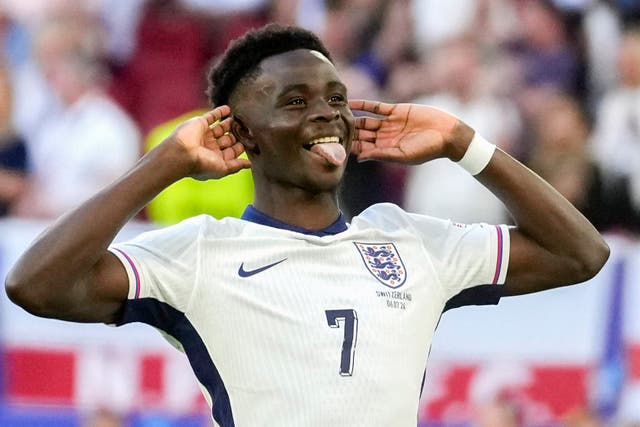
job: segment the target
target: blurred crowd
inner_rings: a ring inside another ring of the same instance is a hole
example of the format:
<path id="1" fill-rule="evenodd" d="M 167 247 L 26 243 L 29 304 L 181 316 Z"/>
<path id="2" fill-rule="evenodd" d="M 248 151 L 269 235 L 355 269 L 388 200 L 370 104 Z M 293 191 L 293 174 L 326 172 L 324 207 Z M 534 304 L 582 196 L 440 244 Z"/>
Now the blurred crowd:
<path id="1" fill-rule="evenodd" d="M 352 97 L 429 104 L 454 113 L 545 178 L 587 216 L 600 230 L 636 235 L 640 232 L 640 2 L 623 0 L 365 0 L 0 0 L 0 214 L 29 218 L 55 218 L 115 179 L 158 141 L 158 128 L 180 116 L 206 108 L 206 70 L 232 39 L 249 29 L 272 21 L 300 25 L 318 33 L 329 48 Z M 389 200 L 412 211 L 467 222 L 510 222 L 503 205 L 464 171 L 442 160 L 411 168 L 374 162 L 349 163 L 341 196 L 346 215 L 355 215 L 372 203 Z M 216 190 L 197 187 L 166 201 L 157 211 L 170 210 L 177 202 L 195 205 L 198 192 L 215 197 Z M 224 203 L 200 209 L 215 216 L 225 215 Z M 150 220 L 164 220 L 148 213 Z M 246 198 L 232 203 L 247 204 Z M 179 221 L 179 215 L 165 220 Z"/>

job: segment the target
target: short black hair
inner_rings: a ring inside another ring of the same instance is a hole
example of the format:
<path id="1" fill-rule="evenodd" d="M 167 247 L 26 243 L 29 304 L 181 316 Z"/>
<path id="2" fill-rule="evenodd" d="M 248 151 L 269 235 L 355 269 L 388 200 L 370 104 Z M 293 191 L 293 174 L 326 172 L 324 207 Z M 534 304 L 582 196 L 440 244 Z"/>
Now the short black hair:
<path id="1" fill-rule="evenodd" d="M 228 104 L 231 94 L 242 80 L 249 77 L 255 77 L 260 73 L 259 65 L 264 58 L 299 49 L 306 49 L 318 51 L 332 61 L 329 52 L 317 36 L 313 33 L 305 29 L 293 26 L 283 26 L 272 23 L 257 29 L 252 30 L 232 42 L 225 52 L 220 62 L 209 70 L 207 94 L 211 106 L 217 106 Z"/>

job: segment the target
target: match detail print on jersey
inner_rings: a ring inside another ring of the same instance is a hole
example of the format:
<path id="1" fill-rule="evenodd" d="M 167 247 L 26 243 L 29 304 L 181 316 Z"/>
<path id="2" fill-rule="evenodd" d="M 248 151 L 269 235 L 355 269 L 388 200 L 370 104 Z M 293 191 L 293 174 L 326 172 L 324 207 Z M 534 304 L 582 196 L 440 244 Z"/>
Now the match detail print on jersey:
<path id="1" fill-rule="evenodd" d="M 353 242 L 361 256 L 365 266 L 374 277 L 384 285 L 393 288 L 397 288 L 403 285 L 407 279 L 406 270 L 397 249 L 393 243 L 367 243 Z"/>
<path id="2" fill-rule="evenodd" d="M 255 269 L 249 270 L 245 270 L 244 267 L 244 262 L 241 264 L 238 270 L 238 275 L 243 278 L 250 277 L 256 274 L 260 273 L 281 263 L 288 259 L 286 258 L 283 259 L 275 262 Z"/>

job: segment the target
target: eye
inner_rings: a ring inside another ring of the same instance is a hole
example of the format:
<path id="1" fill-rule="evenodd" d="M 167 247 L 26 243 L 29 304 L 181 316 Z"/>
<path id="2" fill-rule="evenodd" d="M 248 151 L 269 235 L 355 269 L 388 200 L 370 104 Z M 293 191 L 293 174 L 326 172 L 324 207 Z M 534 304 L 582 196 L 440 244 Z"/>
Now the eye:
<path id="1" fill-rule="evenodd" d="M 336 95 L 332 95 L 329 99 L 329 102 L 334 103 L 341 103 L 345 101 L 345 97 L 339 94 L 334 94 Z"/>
<path id="2" fill-rule="evenodd" d="M 303 98 L 297 97 L 295 98 L 293 98 L 287 101 L 286 105 L 290 105 L 297 106 L 305 105 L 305 102 Z"/>

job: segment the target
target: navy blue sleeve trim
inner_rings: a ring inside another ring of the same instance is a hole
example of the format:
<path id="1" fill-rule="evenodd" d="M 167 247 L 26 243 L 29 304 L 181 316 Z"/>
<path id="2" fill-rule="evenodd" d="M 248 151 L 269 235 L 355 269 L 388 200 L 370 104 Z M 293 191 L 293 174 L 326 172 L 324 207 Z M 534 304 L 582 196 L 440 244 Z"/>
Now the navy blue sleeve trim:
<path id="1" fill-rule="evenodd" d="M 195 328 L 187 318 L 184 313 L 165 303 L 152 298 L 142 298 L 135 300 L 128 300 L 125 304 L 121 320 L 118 322 L 118 326 L 128 323 L 139 322 L 148 324 L 165 332 L 175 338 L 181 343 L 198 380 L 207 390 L 212 398 L 213 406 L 212 412 L 214 420 L 222 427 L 235 427 L 228 393 L 216 367 L 213 362 L 205 345 Z"/>
<path id="2" fill-rule="evenodd" d="M 445 305 L 443 312 L 445 312 L 451 309 L 465 306 L 476 305 L 495 305 L 499 303 L 499 301 L 503 294 L 503 287 L 498 285 L 480 285 L 465 289 L 453 297 L 449 299 Z"/>

